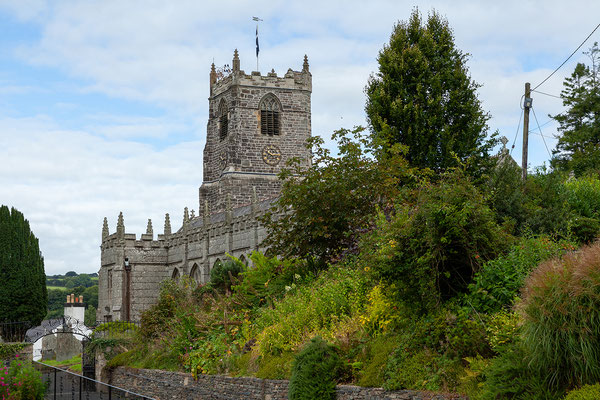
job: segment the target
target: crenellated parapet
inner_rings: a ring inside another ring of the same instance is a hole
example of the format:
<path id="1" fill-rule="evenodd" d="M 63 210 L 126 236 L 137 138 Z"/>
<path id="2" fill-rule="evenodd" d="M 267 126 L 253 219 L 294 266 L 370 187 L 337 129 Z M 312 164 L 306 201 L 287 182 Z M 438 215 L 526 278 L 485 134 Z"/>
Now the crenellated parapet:
<path id="1" fill-rule="evenodd" d="M 211 97 L 217 96 L 228 90 L 233 86 L 260 87 L 272 87 L 281 89 L 294 90 L 312 91 L 312 76 L 309 70 L 308 58 L 305 54 L 302 71 L 294 71 L 290 67 L 283 76 L 279 76 L 273 69 L 264 76 L 258 71 L 253 71 L 249 74 L 245 74 L 244 70 L 239 69 L 240 62 L 237 50 L 234 51 L 233 67 L 229 73 L 221 77 L 218 76 L 213 64 L 211 67 L 210 78 L 210 89 Z"/>
<path id="2" fill-rule="evenodd" d="M 184 208 L 181 228 L 172 234 L 169 213 L 165 214 L 164 233 L 154 238 L 152 220 L 148 219 L 146 231 L 138 236 L 134 233 L 126 233 L 123 213 L 119 213 L 116 233 L 109 233 L 108 218 L 104 218 L 102 230 L 102 241 L 101 250 L 107 250 L 113 248 L 168 248 L 186 243 L 194 243 L 221 236 L 229 232 L 241 232 L 255 228 L 258 223 L 257 218 L 265 213 L 271 206 L 273 199 L 259 201 L 254 189 L 252 204 L 234 208 L 233 209 L 229 195 L 225 211 L 209 214 L 206 206 L 203 214 L 196 216 L 194 210 L 189 211 L 188 206 Z"/>

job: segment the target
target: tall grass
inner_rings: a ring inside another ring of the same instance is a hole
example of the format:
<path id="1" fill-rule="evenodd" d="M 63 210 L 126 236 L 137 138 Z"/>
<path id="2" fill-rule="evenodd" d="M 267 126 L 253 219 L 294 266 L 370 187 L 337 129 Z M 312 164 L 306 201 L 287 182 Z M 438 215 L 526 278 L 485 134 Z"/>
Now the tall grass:
<path id="1" fill-rule="evenodd" d="M 523 301 L 520 307 L 524 317 L 523 334 L 523 343 L 525 347 L 530 367 L 545 376 L 548 386 L 559 389 L 567 389 L 600 381 L 600 244 L 596 244 L 569 255 L 542 263 L 527 279 L 523 292 Z"/>

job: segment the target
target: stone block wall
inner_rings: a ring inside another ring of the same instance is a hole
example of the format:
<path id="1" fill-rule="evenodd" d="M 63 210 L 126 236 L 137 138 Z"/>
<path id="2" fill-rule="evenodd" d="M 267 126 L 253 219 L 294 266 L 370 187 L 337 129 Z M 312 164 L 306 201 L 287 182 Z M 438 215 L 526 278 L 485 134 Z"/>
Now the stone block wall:
<path id="1" fill-rule="evenodd" d="M 247 377 L 233 377 L 217 375 L 200 375 L 197 380 L 193 379 L 192 375 L 187 373 L 119 367 L 113 370 L 107 375 L 108 383 L 120 387 L 161 400 L 223 399 L 232 400 L 287 400 L 289 382 L 285 380 L 272 380 Z M 336 389 L 336 399 L 342 400 L 466 400 L 466 397 L 454 394 L 440 394 L 407 390 L 395 391 L 386 391 L 380 388 L 368 388 L 345 385 L 338 385 Z"/>

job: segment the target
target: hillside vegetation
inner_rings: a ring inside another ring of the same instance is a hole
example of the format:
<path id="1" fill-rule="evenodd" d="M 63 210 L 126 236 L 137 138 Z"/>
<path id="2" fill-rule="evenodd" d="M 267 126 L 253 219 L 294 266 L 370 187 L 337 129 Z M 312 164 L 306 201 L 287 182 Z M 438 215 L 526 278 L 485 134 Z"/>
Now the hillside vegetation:
<path id="1" fill-rule="evenodd" d="M 600 284 L 600 246 L 577 248 L 592 236 L 589 229 L 575 231 L 583 209 L 590 210 L 596 222 L 600 207 L 589 207 L 600 198 L 600 179 L 588 177 L 570 181 L 540 172 L 528 178 L 527 191 L 517 188 L 529 213 L 522 225 L 494 210 L 493 196 L 485 195 L 457 170 L 437 180 L 423 180 L 398 198 L 388 211 L 375 214 L 372 227 L 358 238 L 357 249 L 317 270 L 312 260 L 276 258 L 254 252 L 250 268 L 233 258 L 212 271 L 211 284 L 199 285 L 188 279 L 164 282 L 158 304 L 144 314 L 140 331 L 117 338 L 121 351 L 109 364 L 191 371 L 194 375 L 222 373 L 289 380 L 296 355 L 316 336 L 334 346 L 343 363 L 336 376 L 337 381 L 393 389 L 443 390 L 468 394 L 474 398 L 561 398 L 567 390 L 600 381 L 598 362 L 600 305 L 596 299 Z M 540 201 L 541 190 L 555 190 L 553 197 L 564 198 L 560 205 Z M 540 214 L 551 221 L 559 215 L 566 217 L 561 224 L 544 225 L 537 222 Z"/>

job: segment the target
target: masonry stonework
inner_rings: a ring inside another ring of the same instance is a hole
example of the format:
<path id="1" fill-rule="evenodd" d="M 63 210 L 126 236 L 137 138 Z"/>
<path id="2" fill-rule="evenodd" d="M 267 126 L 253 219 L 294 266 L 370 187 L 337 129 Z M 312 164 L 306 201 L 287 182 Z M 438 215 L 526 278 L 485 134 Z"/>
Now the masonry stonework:
<path id="1" fill-rule="evenodd" d="M 199 375 L 196 379 L 189 373 L 119 367 L 108 372 L 107 381 L 114 386 L 127 388 L 132 391 L 161 400 L 173 399 L 175 400 L 200 399 L 257 400 L 288 400 L 288 392 L 289 380 L 274 380 L 246 377 L 233 377 L 218 375 Z M 362 387 L 346 385 L 337 385 L 336 390 L 336 400 L 467 400 L 466 396 L 455 394 L 444 394 L 406 390 L 388 391 L 380 388 Z"/>
<path id="2" fill-rule="evenodd" d="M 184 208 L 182 227 L 177 231 L 172 233 L 170 216 L 166 213 L 163 233 L 156 236 L 150 219 L 146 232 L 138 238 L 135 234 L 126 233 L 123 214 L 119 214 L 116 232 L 111 234 L 105 217 L 102 232 L 101 257 L 97 319 L 102 320 L 136 320 L 157 300 L 161 282 L 166 279 L 190 276 L 199 283 L 208 282 L 213 266 L 226 259 L 228 254 L 245 260 L 254 250 L 265 251 L 261 244 L 267 232 L 257 219 L 269 209 L 272 202 L 279 194 L 281 188 L 277 175 L 289 159 L 298 158 L 303 166 L 310 166 L 310 151 L 305 145 L 311 133 L 311 104 L 312 80 L 306 56 L 301 71 L 288 70 L 282 78 L 273 71 L 264 76 L 255 71 L 249 75 L 240 69 L 240 60 L 235 50 L 231 72 L 217 73 L 213 64 L 210 74 L 209 116 L 206 141 L 203 156 L 203 182 L 199 189 L 198 216 Z M 265 101 L 269 101 L 269 112 L 265 111 Z"/>

